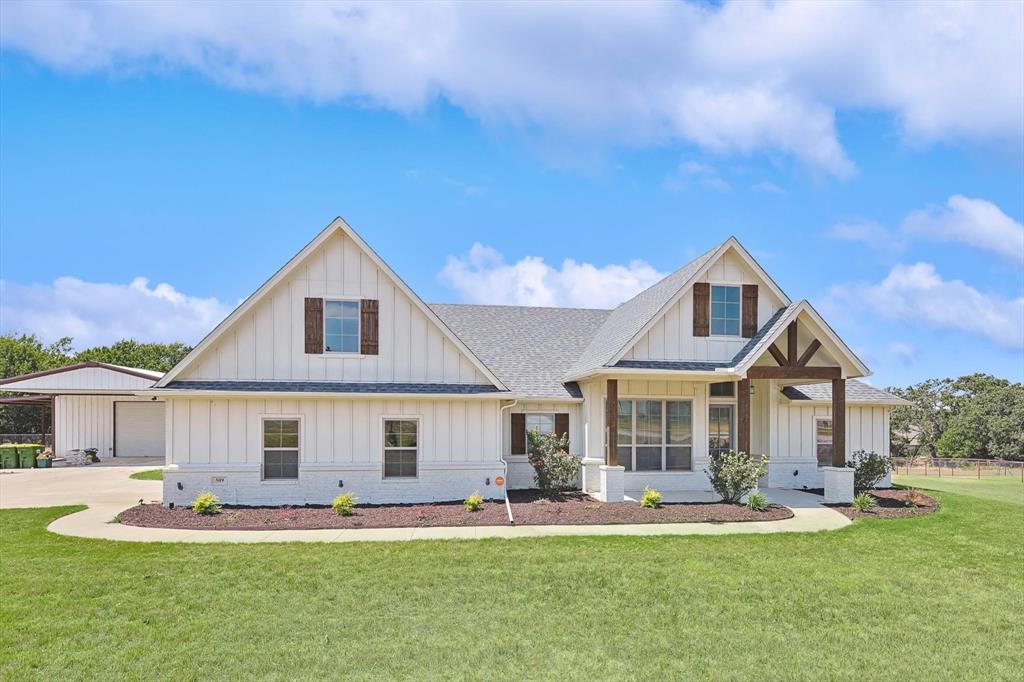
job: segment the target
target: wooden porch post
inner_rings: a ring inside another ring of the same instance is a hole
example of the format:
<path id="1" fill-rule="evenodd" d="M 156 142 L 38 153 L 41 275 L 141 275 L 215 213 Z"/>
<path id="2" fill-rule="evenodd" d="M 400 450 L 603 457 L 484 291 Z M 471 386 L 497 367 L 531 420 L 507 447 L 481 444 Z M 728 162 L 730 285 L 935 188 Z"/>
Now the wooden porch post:
<path id="1" fill-rule="evenodd" d="M 846 467 L 845 439 L 845 419 L 846 413 L 845 386 L 845 379 L 841 378 L 832 379 L 832 444 L 833 450 L 832 465 L 836 467 Z"/>
<path id="2" fill-rule="evenodd" d="M 617 404 L 618 400 L 617 385 L 617 379 L 607 379 L 606 413 L 605 417 L 606 425 L 605 433 L 606 461 L 606 466 L 617 466 Z"/>
<path id="3" fill-rule="evenodd" d="M 750 380 L 745 378 L 739 381 L 737 387 L 738 393 L 737 397 L 738 415 L 738 450 L 745 453 L 750 453 L 751 438 L 751 416 L 750 393 Z"/>

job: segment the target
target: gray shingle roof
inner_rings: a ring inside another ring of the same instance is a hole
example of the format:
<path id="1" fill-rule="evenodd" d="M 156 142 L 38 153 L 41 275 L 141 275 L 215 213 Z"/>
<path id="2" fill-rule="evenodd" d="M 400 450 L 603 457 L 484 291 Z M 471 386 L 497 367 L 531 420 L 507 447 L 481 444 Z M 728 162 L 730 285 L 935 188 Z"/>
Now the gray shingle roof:
<path id="1" fill-rule="evenodd" d="M 439 394 L 468 395 L 486 393 L 499 393 L 498 389 L 488 384 L 445 384 L 423 383 L 383 383 L 304 381 L 254 381 L 218 380 L 214 381 L 192 380 L 170 381 L 165 388 L 175 390 L 265 392 L 307 392 L 330 393 Z"/>
<path id="2" fill-rule="evenodd" d="M 756 333 L 733 358 L 730 364 L 735 365 L 739 364 L 759 346 L 765 338 L 776 331 L 779 327 L 785 323 L 784 319 L 790 311 L 798 306 L 800 302 L 796 302 L 787 307 L 779 309 Z M 767 350 L 767 344 L 761 351 Z"/>
<path id="3" fill-rule="evenodd" d="M 725 368 L 730 366 L 730 362 L 694 361 L 654 361 L 620 360 L 613 366 L 617 368 L 628 368 L 662 370 L 703 371 L 713 371 L 719 368 Z"/>
<path id="4" fill-rule="evenodd" d="M 864 382 L 854 379 L 848 379 L 846 383 L 846 402 L 853 403 L 906 404 L 904 400 L 885 391 L 876 388 Z M 789 386 L 782 389 L 782 393 L 791 400 L 798 401 L 831 401 L 832 397 L 831 382 Z"/>
<path id="5" fill-rule="evenodd" d="M 704 266 L 721 243 L 660 281 L 614 309 L 593 336 L 591 341 L 567 371 L 566 376 L 579 375 L 606 365 L 665 305 Z"/>
<path id="6" fill-rule="evenodd" d="M 607 310 L 459 304 L 430 304 L 431 308 L 512 392 L 539 398 L 581 398 L 579 387 L 574 383 L 562 383 L 569 369 L 611 312 Z"/>

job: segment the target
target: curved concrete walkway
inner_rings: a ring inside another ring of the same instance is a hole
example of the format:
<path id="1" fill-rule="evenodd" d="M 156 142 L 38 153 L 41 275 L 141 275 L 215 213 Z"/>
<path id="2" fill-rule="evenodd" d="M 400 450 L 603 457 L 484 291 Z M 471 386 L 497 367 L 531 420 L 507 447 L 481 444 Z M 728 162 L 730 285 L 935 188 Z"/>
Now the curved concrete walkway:
<path id="1" fill-rule="evenodd" d="M 710 523 L 592 525 L 502 526 L 363 529 L 287 530 L 264 531 L 198 530 L 147 528 L 111 523 L 117 514 L 143 500 L 159 500 L 161 483 L 152 481 L 136 481 L 127 477 L 134 471 L 152 467 L 85 468 L 59 470 L 29 470 L 0 476 L 0 508 L 88 504 L 88 509 L 56 519 L 47 528 L 52 532 L 69 536 L 116 541 L 210 543 L 401 541 L 405 540 L 511 538 L 568 536 L 661 535 L 713 535 L 754 533 L 809 532 L 839 529 L 851 523 L 845 516 L 820 504 L 822 498 L 797 491 L 774 489 L 764 491 L 772 501 L 790 507 L 794 513 L 794 518 L 778 521 Z M 683 501 L 681 495 L 666 494 L 666 501 Z"/>

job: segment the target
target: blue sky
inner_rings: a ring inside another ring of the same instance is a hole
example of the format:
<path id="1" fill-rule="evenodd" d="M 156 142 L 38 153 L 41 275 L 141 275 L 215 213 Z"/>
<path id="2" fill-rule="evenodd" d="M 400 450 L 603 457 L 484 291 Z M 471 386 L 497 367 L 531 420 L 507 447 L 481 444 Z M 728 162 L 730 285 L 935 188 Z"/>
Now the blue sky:
<path id="1" fill-rule="evenodd" d="M 0 72 L 0 266 L 3 282 L 1 331 L 75 336 L 80 347 L 129 335 L 148 340 L 193 342 L 339 213 L 428 301 L 609 306 L 734 233 L 793 299 L 808 298 L 874 371 L 873 383 L 889 385 L 978 371 L 1024 380 L 1024 139 L 1021 31 L 997 15 L 944 16 L 961 27 L 948 92 L 927 74 L 946 58 L 943 39 L 934 39 L 931 63 L 906 66 L 883 88 L 865 87 L 867 56 L 810 45 L 805 53 L 779 57 L 774 66 L 738 65 L 715 50 L 677 56 L 683 75 L 658 68 L 657 38 L 631 63 L 593 34 L 589 60 L 560 75 L 569 59 L 557 38 L 567 18 L 550 12 L 523 18 L 507 7 L 496 8 L 530 27 L 526 48 L 481 52 L 480 41 L 450 40 L 449 55 L 426 67 L 392 62 L 390 47 L 363 38 L 366 25 L 338 25 L 345 54 L 320 53 L 323 21 L 289 19 L 281 30 L 301 56 L 282 58 L 273 37 L 254 32 L 255 49 L 203 24 L 202 30 L 159 12 L 122 17 L 107 6 L 54 6 L 91 23 L 90 38 L 55 37 L 38 29 L 44 19 L 25 4 L 4 18 Z M 749 8 L 672 6 L 669 18 L 696 43 L 755 20 L 795 31 L 805 22 L 823 24 L 784 3 L 751 18 Z M 615 21 L 632 41 L 664 23 L 651 6 L 639 11 L 578 6 L 589 22 Z M 519 25 L 476 9 L 454 23 L 493 31 L 494 40 L 519 45 Z M 865 29 L 884 44 L 884 21 L 922 21 L 900 15 L 849 32 L 836 17 L 837 43 L 859 43 Z M 712 60 L 711 76 L 685 75 L 694 60 Z M 529 61 L 557 87 L 541 88 L 525 66 Z M 373 21 L 412 22 L 393 6 Z M 451 16 L 428 14 L 434 28 L 454 31 Z M 826 84 L 830 76 L 852 82 L 839 94 Z M 342 79 L 333 69 L 352 62 L 361 65 Z M 678 86 L 685 95 L 666 102 L 660 93 Z M 1009 60 L 991 69 L 992 49 Z M 645 78 L 659 87 L 628 89 Z M 273 23 L 275 15 L 244 19 Z"/>

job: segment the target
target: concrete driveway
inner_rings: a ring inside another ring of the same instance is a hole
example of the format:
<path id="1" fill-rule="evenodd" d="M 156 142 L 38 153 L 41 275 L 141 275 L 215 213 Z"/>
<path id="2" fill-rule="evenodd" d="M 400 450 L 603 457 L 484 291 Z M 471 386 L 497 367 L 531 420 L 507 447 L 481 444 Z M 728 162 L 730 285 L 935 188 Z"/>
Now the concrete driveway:
<path id="1" fill-rule="evenodd" d="M 134 480 L 129 477 L 133 472 L 156 468 L 150 464 L 146 466 L 108 466 L 98 465 L 44 469 L 10 469 L 0 470 L 0 508 L 46 507 L 85 504 L 91 507 L 123 509 L 137 503 L 140 498 L 146 501 L 159 501 L 162 494 L 162 482 Z"/>

